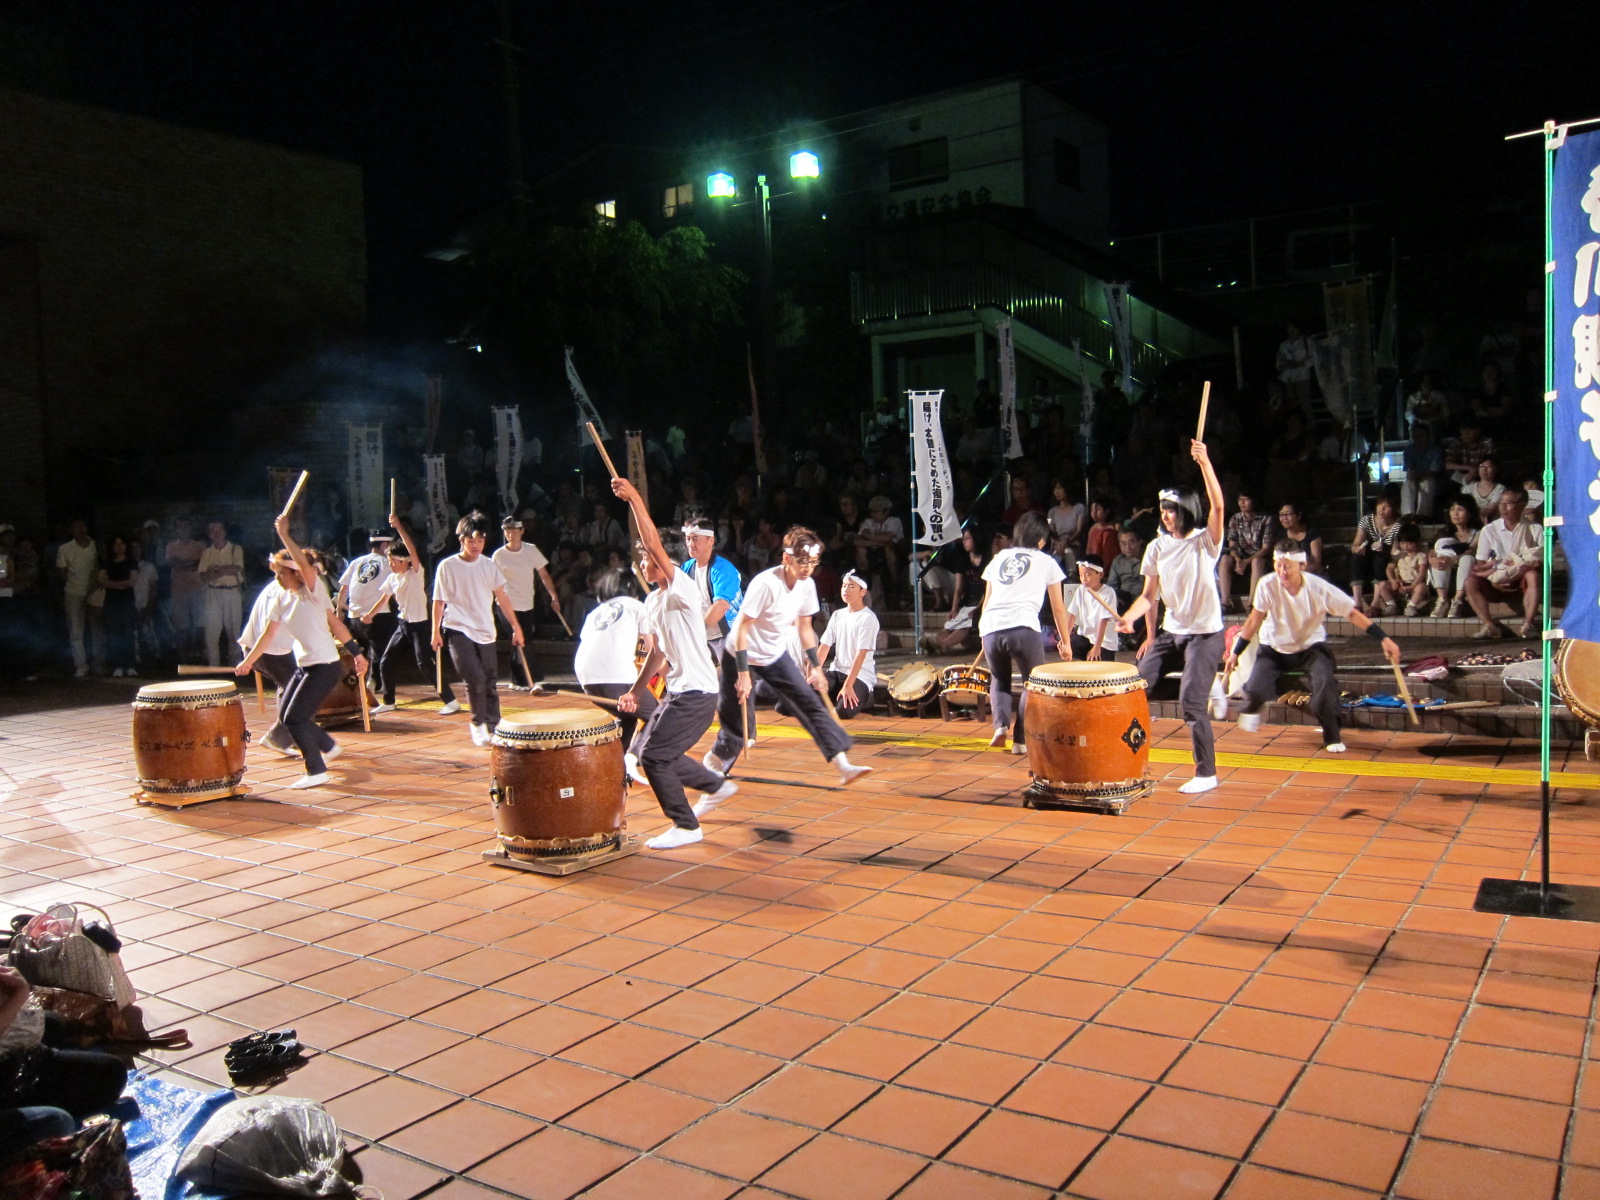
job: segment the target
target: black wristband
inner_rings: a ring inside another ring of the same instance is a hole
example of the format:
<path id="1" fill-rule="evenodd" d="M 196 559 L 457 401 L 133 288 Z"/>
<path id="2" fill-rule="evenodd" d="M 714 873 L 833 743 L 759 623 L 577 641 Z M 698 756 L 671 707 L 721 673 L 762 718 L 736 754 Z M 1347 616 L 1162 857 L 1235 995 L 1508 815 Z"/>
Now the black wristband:
<path id="1" fill-rule="evenodd" d="M 737 650 L 733 652 L 737 668 L 740 673 L 744 673 L 748 672 L 748 653 L 744 650 Z"/>
<path id="2" fill-rule="evenodd" d="M 1249 645 L 1250 639 L 1241 634 L 1237 635 L 1233 643 L 1231 652 L 1236 656 L 1242 654 L 1243 650 Z"/>
<path id="3" fill-rule="evenodd" d="M 818 649 L 814 646 L 808 646 L 804 648 L 805 656 L 808 662 L 812 667 L 816 667 L 819 663 Z"/>
<path id="4" fill-rule="evenodd" d="M 343 649 L 353 657 L 360 656 L 363 652 L 363 647 L 353 639 L 344 643 Z"/>
<path id="5" fill-rule="evenodd" d="M 1372 622 L 1366 630 L 1367 635 L 1376 639 L 1381 640 L 1387 637 L 1387 635 L 1383 628 L 1376 622 Z"/>

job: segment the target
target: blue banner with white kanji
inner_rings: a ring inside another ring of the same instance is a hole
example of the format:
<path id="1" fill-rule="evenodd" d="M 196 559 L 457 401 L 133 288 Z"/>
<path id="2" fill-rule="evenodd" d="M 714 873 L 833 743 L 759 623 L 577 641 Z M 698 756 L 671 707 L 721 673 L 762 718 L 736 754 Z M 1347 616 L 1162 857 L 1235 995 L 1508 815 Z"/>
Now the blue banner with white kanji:
<path id="1" fill-rule="evenodd" d="M 1553 385 L 1555 392 L 1556 513 L 1564 517 L 1560 532 L 1569 572 L 1569 596 L 1560 624 L 1566 637 L 1600 642 L 1600 131 L 1568 136 L 1555 152 L 1551 206 L 1553 245 Z"/>

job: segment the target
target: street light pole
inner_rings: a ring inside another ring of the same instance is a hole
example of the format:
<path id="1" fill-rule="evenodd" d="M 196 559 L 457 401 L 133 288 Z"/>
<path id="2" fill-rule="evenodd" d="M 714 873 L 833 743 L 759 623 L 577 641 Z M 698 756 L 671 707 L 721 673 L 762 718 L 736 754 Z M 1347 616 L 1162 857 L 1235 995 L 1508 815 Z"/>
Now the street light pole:
<path id="1" fill-rule="evenodd" d="M 760 297 L 762 328 L 763 398 L 775 408 L 777 401 L 777 385 L 775 356 L 776 338 L 776 302 L 774 278 L 771 217 L 771 195 L 766 175 L 762 174 L 757 179 L 762 238 L 760 269 Z"/>

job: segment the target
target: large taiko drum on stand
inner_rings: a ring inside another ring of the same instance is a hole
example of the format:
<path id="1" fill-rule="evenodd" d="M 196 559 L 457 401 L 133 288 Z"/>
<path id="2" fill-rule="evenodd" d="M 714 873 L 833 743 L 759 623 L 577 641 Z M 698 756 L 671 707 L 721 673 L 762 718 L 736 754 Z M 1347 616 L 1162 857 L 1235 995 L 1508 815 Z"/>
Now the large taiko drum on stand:
<path id="1" fill-rule="evenodd" d="M 569 861 L 621 850 L 625 833 L 624 768 L 620 724 L 612 715 L 592 709 L 548 709 L 507 716 L 497 725 L 491 740 L 491 797 L 498 840 L 509 864 L 539 869 L 544 863 L 560 874 L 575 867 Z"/>
<path id="2" fill-rule="evenodd" d="M 1581 718 L 1588 727 L 1585 733 L 1585 755 L 1590 762 L 1600 759 L 1600 700 L 1600 643 L 1574 639 L 1567 639 L 1560 642 L 1553 661 L 1553 679 L 1559 696 L 1573 714 Z"/>
<path id="3" fill-rule="evenodd" d="M 1059 662 L 1039 665 L 1028 677 L 1025 728 L 1030 765 L 1034 779 L 1023 795 L 1030 807 L 1067 808 L 1117 814 L 1152 791 L 1155 784 L 1145 777 L 1149 754 L 1150 714 L 1143 682 L 1134 666 L 1113 662 Z"/>
<path id="4" fill-rule="evenodd" d="M 340 659 L 340 675 L 319 706 L 316 715 L 318 722 L 325 725 L 359 718 L 361 710 L 359 688 L 365 683 L 356 672 L 353 657 L 341 650 Z"/>
<path id="5" fill-rule="evenodd" d="M 244 773 L 247 733 L 240 693 L 233 682 L 225 680 L 187 679 L 142 685 L 133 704 L 133 742 L 139 801 L 175 807 L 229 797 L 246 791 L 240 785 Z"/>

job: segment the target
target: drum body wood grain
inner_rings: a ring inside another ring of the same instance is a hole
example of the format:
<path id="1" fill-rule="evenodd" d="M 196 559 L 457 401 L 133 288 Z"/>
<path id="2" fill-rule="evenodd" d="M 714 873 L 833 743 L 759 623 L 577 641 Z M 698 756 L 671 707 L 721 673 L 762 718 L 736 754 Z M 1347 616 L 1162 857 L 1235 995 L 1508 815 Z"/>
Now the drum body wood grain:
<path id="1" fill-rule="evenodd" d="M 530 860 L 615 850 L 625 829 L 623 748 L 617 719 L 594 709 L 552 709 L 523 713 L 501 720 L 491 739 L 491 796 L 498 838 L 504 851 L 513 859 Z"/>
<path id="2" fill-rule="evenodd" d="M 1034 807 L 1056 807 L 1120 813 L 1129 803 L 1150 793 L 1155 785 L 1146 778 L 1151 728 L 1147 698 L 1138 670 L 1128 664 L 1100 662 L 1057 662 L 1035 667 L 1026 684 L 1029 696 L 1025 720 L 1027 748 L 1034 780 L 1025 791 L 1025 802 Z"/>
<path id="3" fill-rule="evenodd" d="M 190 679 L 142 686 L 133 704 L 133 741 L 139 800 L 176 807 L 241 794 L 247 737 L 243 708 L 237 686 L 226 680 Z"/>
<path id="4" fill-rule="evenodd" d="M 974 665 L 955 665 L 944 668 L 940 674 L 942 693 L 949 703 L 961 707 L 975 707 L 987 698 L 990 690 L 992 674 L 988 668 Z"/>
<path id="5" fill-rule="evenodd" d="M 316 716 L 320 724 L 326 724 L 360 717 L 360 698 L 358 689 L 361 684 L 355 670 L 353 657 L 341 651 L 340 660 L 340 675 L 338 680 L 319 705 Z"/>

